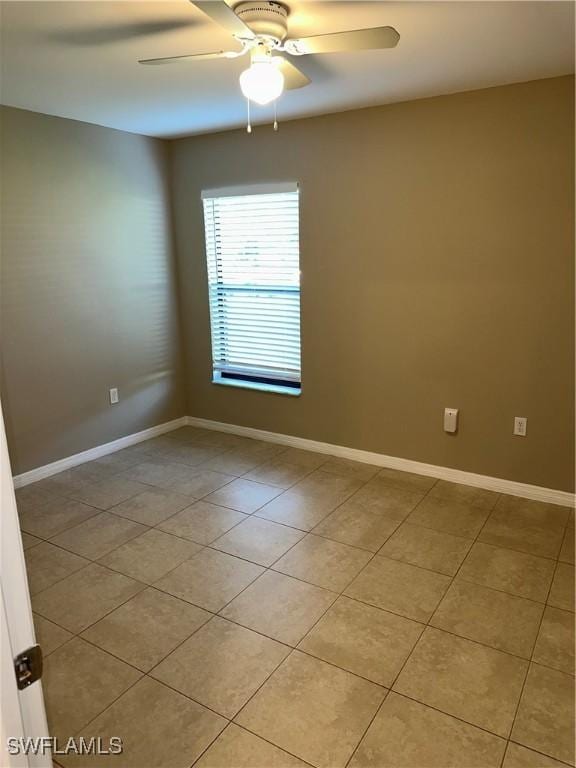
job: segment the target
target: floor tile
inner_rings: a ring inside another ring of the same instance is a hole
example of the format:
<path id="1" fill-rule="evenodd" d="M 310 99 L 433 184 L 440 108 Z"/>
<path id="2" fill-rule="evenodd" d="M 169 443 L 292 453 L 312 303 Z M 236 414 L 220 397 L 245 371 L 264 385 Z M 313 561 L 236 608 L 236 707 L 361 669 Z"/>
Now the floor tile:
<path id="1" fill-rule="evenodd" d="M 570 512 L 568 507 L 507 495 L 502 495 L 495 508 L 499 511 L 504 511 L 512 513 L 519 513 L 526 519 L 538 525 L 547 525 L 565 527 Z"/>
<path id="2" fill-rule="evenodd" d="M 188 768 L 214 740 L 227 724 L 226 720 L 175 691 L 146 676 L 124 694 L 85 728 L 82 733 L 86 739 L 97 733 L 106 742 L 114 735 L 120 734 L 123 741 L 123 752 L 110 758 L 109 765 L 117 768 Z M 103 765 L 102 758 L 71 757 L 63 760 L 65 768 L 76 768 Z"/>
<path id="3" fill-rule="evenodd" d="M 574 567 L 564 563 L 558 563 L 547 603 L 555 607 L 574 612 L 575 610 L 575 571 Z"/>
<path id="4" fill-rule="evenodd" d="M 515 743 L 509 742 L 502 768 L 565 768 L 565 764 Z"/>
<path id="5" fill-rule="evenodd" d="M 24 551 L 25 551 L 41 543 L 43 540 L 37 537 L 27 533 L 21 530 L 21 538 Z"/>
<path id="6" fill-rule="evenodd" d="M 77 490 L 88 484 L 100 481 L 108 477 L 113 477 L 119 470 L 110 466 L 93 462 L 87 462 L 53 475 L 43 480 L 38 484 L 53 492 L 64 496 L 71 495 Z"/>
<path id="7" fill-rule="evenodd" d="M 499 768 L 506 745 L 504 740 L 459 720 L 392 692 L 389 694 L 349 764 L 351 768 L 463 768 Z"/>
<path id="8" fill-rule="evenodd" d="M 148 584 L 152 584 L 173 569 L 202 550 L 201 545 L 171 535 L 156 529 L 148 529 L 147 532 L 135 538 L 101 558 L 100 562 L 110 568 L 132 578 Z"/>
<path id="9" fill-rule="evenodd" d="M 217 447 L 224 451 L 245 447 L 246 448 L 256 441 L 250 438 L 245 437 L 229 433 L 224 433 L 213 430 L 196 428 L 194 436 L 188 439 L 200 445 L 205 445 Z M 171 436 L 176 438 L 176 433 Z"/>
<path id="10" fill-rule="evenodd" d="M 452 584 L 429 623 L 433 626 L 506 652 L 525 658 L 530 659 L 538 632 L 544 608 L 542 604 L 494 590 L 483 586 L 461 581 Z"/>
<path id="11" fill-rule="evenodd" d="M 437 482 L 436 478 L 421 475 L 392 469 L 384 468 L 379 471 L 378 478 L 383 481 L 398 488 L 417 491 L 427 493 Z"/>
<path id="12" fill-rule="evenodd" d="M 71 498 L 98 508 L 102 510 L 106 510 L 148 489 L 144 484 L 118 476 L 113 477 L 83 486 L 72 494 Z"/>
<path id="13" fill-rule="evenodd" d="M 191 497 L 195 499 L 199 499 L 232 481 L 234 477 L 230 475 L 201 468 L 190 468 L 179 465 L 178 470 L 169 482 L 168 487 L 174 491 Z"/>
<path id="14" fill-rule="evenodd" d="M 266 520 L 253 517 L 249 517 L 212 543 L 212 547 L 219 550 L 264 566 L 269 566 L 303 538 L 304 533 L 295 529 Z"/>
<path id="15" fill-rule="evenodd" d="M 514 741 L 562 761 L 574 764 L 574 723 L 575 719 L 574 702 L 574 677 L 555 670 L 551 670 L 536 664 L 531 664 L 519 707 L 511 737 Z"/>
<path id="16" fill-rule="evenodd" d="M 266 456 L 256 454 L 243 447 L 239 447 L 241 448 L 229 450 L 207 461 L 203 466 L 210 470 L 236 476 L 241 476 L 268 461 Z"/>
<path id="17" fill-rule="evenodd" d="M 499 494 L 494 492 L 474 487 L 442 480 L 438 480 L 430 492 L 430 496 L 449 499 L 483 509 L 492 510 L 499 498 Z"/>
<path id="18" fill-rule="evenodd" d="M 386 687 L 391 685 L 424 629 L 424 625 L 341 596 L 299 644 L 297 648 L 310 654 Z"/>
<path id="19" fill-rule="evenodd" d="M 408 515 L 424 497 L 424 493 L 410 489 L 400 488 L 389 484 L 386 479 L 377 476 L 368 482 L 347 501 L 345 507 L 356 510 L 367 510 L 378 513 L 383 517 L 400 522 L 404 520 Z"/>
<path id="20" fill-rule="evenodd" d="M 207 621 L 211 618 L 211 614 L 195 606 L 152 588 L 147 588 L 106 616 L 83 633 L 82 637 L 106 651 L 145 672 L 150 670 Z"/>
<path id="21" fill-rule="evenodd" d="M 303 466 L 296 464 L 289 463 L 283 460 L 282 455 L 251 470 L 244 477 L 248 479 L 264 483 L 284 489 L 289 488 L 312 472 L 313 468 Z"/>
<path id="22" fill-rule="evenodd" d="M 32 597 L 32 604 L 34 611 L 74 633 L 80 632 L 144 588 L 142 584 L 94 563 L 71 575 L 40 593 Z"/>
<path id="23" fill-rule="evenodd" d="M 320 588 L 269 570 L 226 607 L 222 612 L 223 616 L 263 634 L 290 645 L 296 645 L 336 599 L 336 595 Z"/>
<path id="24" fill-rule="evenodd" d="M 164 490 L 155 488 L 151 488 L 110 509 L 110 512 L 133 521 L 149 526 L 157 525 L 176 513 L 189 506 L 191 502 L 190 498 Z"/>
<path id="25" fill-rule="evenodd" d="M 475 539 L 488 517 L 489 511 L 449 499 L 429 497 L 424 498 L 407 519 L 408 523 L 422 526 L 446 533 Z"/>
<path id="26" fill-rule="evenodd" d="M 256 514 L 261 517 L 295 527 L 304 530 L 309 531 L 352 494 L 360 485 L 359 481 L 352 478 L 345 478 L 316 470 L 306 478 L 261 508 Z"/>
<path id="27" fill-rule="evenodd" d="M 127 689 L 137 681 L 141 673 L 103 651 L 76 637 L 63 645 L 46 658 L 43 675 L 43 688 L 50 734 L 64 742 L 75 734 Z"/>
<path id="28" fill-rule="evenodd" d="M 56 492 L 44 486 L 34 483 L 21 488 L 15 489 L 15 495 L 17 507 L 19 514 L 23 513 L 30 510 L 36 509 L 57 498 Z"/>
<path id="29" fill-rule="evenodd" d="M 244 589 L 265 570 L 262 567 L 211 549 L 204 549 L 202 552 L 180 565 L 157 582 L 155 586 L 162 590 L 195 604 L 212 612 L 217 612 Z"/>
<path id="30" fill-rule="evenodd" d="M 204 499 L 208 502 L 230 508 L 247 514 L 251 514 L 279 495 L 282 491 L 276 487 L 255 482 L 245 479 L 237 479 L 224 487 L 212 493 Z"/>
<path id="31" fill-rule="evenodd" d="M 390 519 L 376 510 L 358 507 L 350 500 L 338 508 L 328 516 L 313 529 L 314 533 L 339 542 L 364 549 L 376 553 L 400 524 L 400 521 Z"/>
<path id="32" fill-rule="evenodd" d="M 223 452 L 219 448 L 172 440 L 170 445 L 164 447 L 159 451 L 159 455 L 169 461 L 175 463 L 180 463 L 189 466 L 196 466 L 213 458 Z"/>
<path id="33" fill-rule="evenodd" d="M 93 507 L 68 499 L 59 499 L 51 501 L 37 508 L 26 511 L 20 515 L 21 530 L 44 539 L 47 539 L 98 514 L 99 510 Z"/>
<path id="34" fill-rule="evenodd" d="M 236 438 L 236 436 L 222 433 L 192 426 L 183 426 L 167 433 L 171 439 L 186 442 L 194 442 L 201 443 L 204 437 L 212 435 L 216 438 L 222 437 L 223 438 Z"/>
<path id="35" fill-rule="evenodd" d="M 479 541 L 524 552 L 543 557 L 555 558 L 558 554 L 562 543 L 564 532 L 563 526 L 537 523 L 521 511 L 512 511 L 497 508 L 491 514 L 478 538 Z"/>
<path id="36" fill-rule="evenodd" d="M 574 613 L 547 606 L 545 610 L 533 657 L 534 661 L 570 674 L 574 674 L 575 664 L 575 638 Z"/>
<path id="37" fill-rule="evenodd" d="M 247 516 L 234 510 L 221 507 L 202 501 L 197 501 L 179 513 L 169 518 L 159 525 L 158 528 L 172 534 L 206 545 L 211 543 L 232 528 L 247 518 Z"/>
<path id="38" fill-rule="evenodd" d="M 232 722 L 194 766 L 194 768 L 247 768 L 308 768 L 308 764 L 241 728 Z"/>
<path id="39" fill-rule="evenodd" d="M 331 457 L 325 454 L 296 448 L 288 448 L 280 454 L 283 461 L 313 470 L 320 468 L 323 464 L 327 462 Z"/>
<path id="40" fill-rule="evenodd" d="M 297 528 L 304 531 L 310 531 L 330 513 L 338 504 L 331 499 L 319 499 L 313 495 L 302 493 L 296 485 L 259 510 L 256 515 L 263 518 Z"/>
<path id="41" fill-rule="evenodd" d="M 88 559 L 95 560 L 102 557 L 112 550 L 148 530 L 148 528 L 132 521 L 111 514 L 107 512 L 102 512 L 88 520 L 53 537 L 52 542 L 57 545 Z"/>
<path id="42" fill-rule="evenodd" d="M 32 595 L 37 593 L 51 586 L 62 579 L 88 565 L 89 561 L 47 542 L 43 542 L 26 552 L 25 557 L 29 588 Z"/>
<path id="43" fill-rule="evenodd" d="M 169 434 L 163 434 L 140 443 L 140 450 L 149 455 L 160 455 L 165 450 L 174 445 L 174 441 Z"/>
<path id="44" fill-rule="evenodd" d="M 195 441 L 201 445 L 212 445 L 222 449 L 222 451 L 227 451 L 244 449 L 248 452 L 258 450 L 266 457 L 275 455 L 275 453 L 282 453 L 284 447 L 275 443 L 265 443 L 260 440 L 255 440 L 250 437 L 243 437 L 213 430 L 205 429 L 204 434 L 196 436 Z M 268 446 L 265 450 L 261 447 L 265 445 Z"/>
<path id="45" fill-rule="evenodd" d="M 394 560 L 376 556 L 365 568 L 345 591 L 345 595 L 417 621 L 427 622 L 433 613 L 450 583 L 449 577 Z"/>
<path id="46" fill-rule="evenodd" d="M 354 461 L 337 457 L 331 457 L 322 466 L 322 472 L 328 472 L 347 477 L 353 477 L 363 482 L 367 482 L 379 472 L 380 467 L 361 462 Z"/>
<path id="47" fill-rule="evenodd" d="M 133 453 L 127 453 L 123 450 L 121 450 L 101 457 L 93 462 L 90 462 L 93 466 L 109 468 L 119 473 L 133 466 L 139 462 L 140 458 Z"/>
<path id="48" fill-rule="evenodd" d="M 567 527 L 565 531 L 564 537 L 559 557 L 560 561 L 574 565 L 575 561 L 575 534 L 574 529 Z"/>
<path id="49" fill-rule="evenodd" d="M 126 457 L 133 457 L 141 461 L 144 456 L 145 459 L 146 453 L 145 445 L 147 441 L 141 441 L 121 450 L 121 451 L 116 452 Z"/>
<path id="50" fill-rule="evenodd" d="M 386 542 L 379 552 L 380 555 L 448 575 L 454 575 L 463 561 L 472 544 L 471 540 L 430 529 L 403 523 Z"/>
<path id="51" fill-rule="evenodd" d="M 73 637 L 71 633 L 37 614 L 33 614 L 36 642 L 41 646 L 44 659 L 51 653 Z"/>
<path id="52" fill-rule="evenodd" d="M 271 742 L 319 768 L 343 768 L 357 745 L 385 695 L 384 689 L 338 668 L 295 651 L 272 676 L 237 717 L 237 722 Z"/>
<path id="53" fill-rule="evenodd" d="M 554 561 L 536 556 L 477 542 L 472 547 L 456 578 L 462 579 L 504 591 L 508 593 L 542 602 L 545 602 L 554 573 L 555 565 Z"/>
<path id="54" fill-rule="evenodd" d="M 288 647 L 257 633 L 215 616 L 156 667 L 151 673 L 153 677 L 171 686 L 227 718 L 233 718 L 242 707 L 290 652 Z"/>
<path id="55" fill-rule="evenodd" d="M 341 592 L 356 576 L 373 556 L 369 552 L 324 538 L 309 534 L 293 547 L 274 564 L 274 570 L 330 590 Z"/>
<path id="56" fill-rule="evenodd" d="M 161 488 L 168 489 L 173 478 L 175 478 L 179 472 L 180 468 L 178 465 L 165 461 L 160 458 L 144 457 L 143 461 L 137 465 L 127 470 L 123 473 L 123 477 L 149 485 Z"/>
<path id="57" fill-rule="evenodd" d="M 395 691 L 506 738 L 511 728 L 524 681 L 528 663 L 510 655 L 446 633 L 432 628 L 427 628 L 394 685 Z"/>

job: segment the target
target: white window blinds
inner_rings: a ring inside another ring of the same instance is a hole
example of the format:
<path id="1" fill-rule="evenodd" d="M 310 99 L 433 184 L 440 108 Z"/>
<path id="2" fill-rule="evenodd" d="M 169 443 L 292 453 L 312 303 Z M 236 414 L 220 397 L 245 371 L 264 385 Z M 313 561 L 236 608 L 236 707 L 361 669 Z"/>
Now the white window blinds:
<path id="1" fill-rule="evenodd" d="M 300 295 L 298 190 L 296 184 L 264 185 L 242 189 L 221 189 L 203 193 L 210 308 L 214 381 L 285 389 L 296 392 L 300 391 Z"/>

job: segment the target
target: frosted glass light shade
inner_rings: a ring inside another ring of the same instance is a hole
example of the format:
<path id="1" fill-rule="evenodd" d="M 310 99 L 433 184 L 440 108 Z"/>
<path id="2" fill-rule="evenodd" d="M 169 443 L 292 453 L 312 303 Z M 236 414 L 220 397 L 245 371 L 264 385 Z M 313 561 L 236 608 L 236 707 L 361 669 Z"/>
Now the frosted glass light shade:
<path id="1" fill-rule="evenodd" d="M 265 105 L 277 99 L 281 94 L 284 88 L 284 76 L 274 64 L 270 61 L 264 61 L 260 62 L 253 62 L 251 66 L 240 74 L 240 85 L 242 92 L 246 98 L 260 105 Z"/>

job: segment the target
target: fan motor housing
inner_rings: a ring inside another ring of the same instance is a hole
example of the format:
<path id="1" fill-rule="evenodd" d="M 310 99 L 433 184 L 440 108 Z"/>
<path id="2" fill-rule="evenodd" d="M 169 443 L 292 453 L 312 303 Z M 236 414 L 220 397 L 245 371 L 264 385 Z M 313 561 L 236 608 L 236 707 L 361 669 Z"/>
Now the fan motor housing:
<path id="1" fill-rule="evenodd" d="M 236 14 L 252 31 L 255 35 L 269 37 L 281 42 L 285 39 L 287 32 L 287 21 L 289 13 L 288 7 L 282 3 L 271 0 L 255 1 L 237 3 L 233 9 Z"/>

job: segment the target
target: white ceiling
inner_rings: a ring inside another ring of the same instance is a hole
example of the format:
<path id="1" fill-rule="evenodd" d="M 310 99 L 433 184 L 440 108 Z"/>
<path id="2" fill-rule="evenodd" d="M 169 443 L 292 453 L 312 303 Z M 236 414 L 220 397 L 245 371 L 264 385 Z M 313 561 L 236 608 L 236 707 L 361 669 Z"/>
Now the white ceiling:
<path id="1" fill-rule="evenodd" d="M 187 0 L 161 2 L 142 0 L 130 2 L 76 0 L 72 2 L 9 1 L 0 3 L 2 27 L 1 100 L 3 104 L 150 135 L 168 137 L 225 129 L 245 124 L 245 104 L 237 84 L 246 60 L 219 60 L 159 67 L 143 67 L 137 59 L 230 48 L 231 37 Z M 574 71 L 574 2 L 530 1 L 387 2 L 286 0 L 291 10 L 289 28 L 291 37 L 384 25 L 394 25 L 402 36 L 397 49 L 336 54 L 299 58 L 297 63 L 312 79 L 311 86 L 283 94 L 278 106 L 280 120 L 567 74 Z M 253 122 L 270 121 L 271 108 L 254 109 Z"/>

